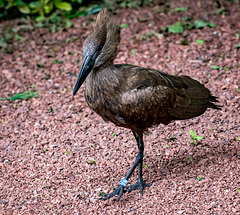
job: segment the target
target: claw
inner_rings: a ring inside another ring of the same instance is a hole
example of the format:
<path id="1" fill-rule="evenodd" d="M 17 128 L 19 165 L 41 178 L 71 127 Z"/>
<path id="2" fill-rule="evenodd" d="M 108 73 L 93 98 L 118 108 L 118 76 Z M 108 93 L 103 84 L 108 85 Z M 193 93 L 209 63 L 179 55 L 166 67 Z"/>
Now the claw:
<path id="1" fill-rule="evenodd" d="M 100 199 L 101 200 L 106 200 L 111 198 L 116 195 L 118 196 L 116 200 L 114 201 L 119 201 L 122 196 L 125 191 L 126 193 L 126 191 L 122 185 L 118 185 L 120 186 L 114 188 L 114 191 L 108 194 L 104 194 Z"/>
<path id="2" fill-rule="evenodd" d="M 143 195 L 143 191 L 145 187 L 149 187 L 153 184 L 147 184 L 143 181 L 141 180 L 139 181 L 138 181 L 134 184 L 126 187 L 126 191 L 128 192 L 132 192 L 131 191 L 139 189 L 141 194 Z"/>

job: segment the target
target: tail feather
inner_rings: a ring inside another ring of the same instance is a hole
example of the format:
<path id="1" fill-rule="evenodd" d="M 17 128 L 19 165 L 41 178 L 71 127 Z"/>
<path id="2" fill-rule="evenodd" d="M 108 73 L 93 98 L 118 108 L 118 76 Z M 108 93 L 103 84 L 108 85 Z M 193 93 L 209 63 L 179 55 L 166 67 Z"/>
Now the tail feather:
<path id="1" fill-rule="evenodd" d="M 220 110 L 222 106 L 213 103 L 218 102 L 217 97 L 211 95 L 210 91 L 202 84 L 195 80 L 187 76 L 181 76 L 182 81 L 188 86 L 184 89 L 176 89 L 177 91 L 177 102 L 176 106 L 171 113 L 171 116 L 175 119 L 181 120 L 186 119 L 187 119 L 198 116 L 202 114 L 209 108 Z"/>

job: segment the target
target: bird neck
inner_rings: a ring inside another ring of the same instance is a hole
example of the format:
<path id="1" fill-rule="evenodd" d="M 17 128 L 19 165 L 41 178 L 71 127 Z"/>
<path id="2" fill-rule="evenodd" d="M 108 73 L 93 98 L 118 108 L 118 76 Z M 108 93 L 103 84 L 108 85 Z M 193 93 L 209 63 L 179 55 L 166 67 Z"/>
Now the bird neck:
<path id="1" fill-rule="evenodd" d="M 116 68 L 115 68 L 113 63 L 109 61 L 106 62 L 106 63 L 98 67 L 93 69 L 87 78 L 87 82 L 86 84 L 92 87 L 102 88 L 102 89 L 111 87 L 116 86 L 119 82 L 118 78 L 117 77 L 117 73 Z"/>

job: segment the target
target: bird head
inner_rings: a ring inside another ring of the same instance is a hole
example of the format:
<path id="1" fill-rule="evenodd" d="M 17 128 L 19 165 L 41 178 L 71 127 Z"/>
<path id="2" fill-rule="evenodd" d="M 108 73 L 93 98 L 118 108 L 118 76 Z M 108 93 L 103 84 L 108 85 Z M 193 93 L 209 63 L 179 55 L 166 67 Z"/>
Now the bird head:
<path id="1" fill-rule="evenodd" d="M 116 56 L 117 52 L 117 46 L 120 40 L 120 32 L 119 28 L 112 20 L 112 16 L 107 10 L 106 6 L 104 6 L 99 13 L 97 17 L 95 26 L 84 42 L 83 47 L 83 60 L 76 84 L 73 91 L 74 96 L 83 83 L 86 78 L 93 68 L 96 68 L 102 65 L 107 61 L 113 61 Z"/>

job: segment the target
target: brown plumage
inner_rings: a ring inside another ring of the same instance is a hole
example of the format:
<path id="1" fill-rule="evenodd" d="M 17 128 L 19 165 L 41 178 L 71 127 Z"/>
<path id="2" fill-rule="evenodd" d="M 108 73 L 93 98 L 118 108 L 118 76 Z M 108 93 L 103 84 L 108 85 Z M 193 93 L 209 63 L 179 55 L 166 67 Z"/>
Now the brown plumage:
<path id="1" fill-rule="evenodd" d="M 221 108 L 213 103 L 217 102 L 216 97 L 212 96 L 209 90 L 197 81 L 187 76 L 174 76 L 152 69 L 125 64 L 120 64 L 114 65 L 113 62 L 117 54 L 117 47 L 120 41 L 120 32 L 119 28 L 112 19 L 111 15 L 107 10 L 105 6 L 97 16 L 96 25 L 85 41 L 83 47 L 84 58 L 77 82 L 73 92 L 74 96 L 86 78 L 85 98 L 89 106 L 106 121 L 110 121 L 119 126 L 131 129 L 137 141 L 139 152 L 133 166 L 125 177 L 127 181 L 138 164 L 139 166 L 139 174 L 137 183 L 130 186 L 126 186 L 123 181 L 112 193 L 104 195 L 102 199 L 108 199 L 118 194 L 118 201 L 124 192 L 139 189 L 142 194 L 144 186 L 150 186 L 144 183 L 142 176 L 143 150 L 144 149 L 143 140 L 143 133 L 150 127 L 161 123 L 168 124 L 173 120 L 183 120 L 198 116 L 204 113 L 207 108 L 219 109 Z"/>

